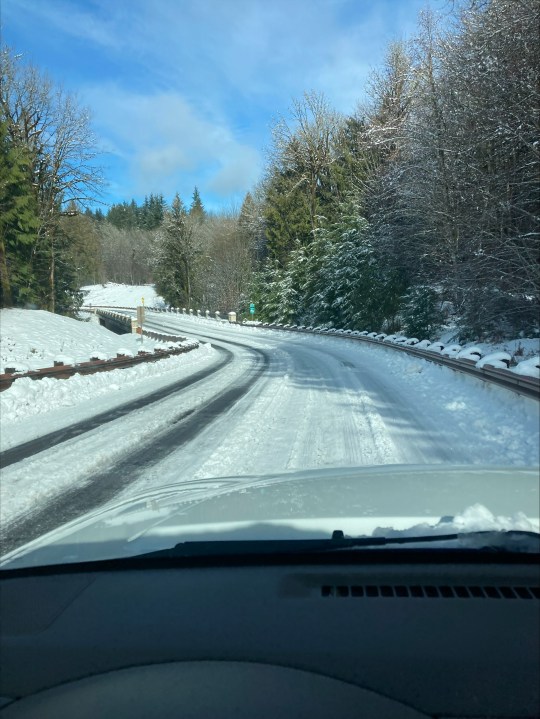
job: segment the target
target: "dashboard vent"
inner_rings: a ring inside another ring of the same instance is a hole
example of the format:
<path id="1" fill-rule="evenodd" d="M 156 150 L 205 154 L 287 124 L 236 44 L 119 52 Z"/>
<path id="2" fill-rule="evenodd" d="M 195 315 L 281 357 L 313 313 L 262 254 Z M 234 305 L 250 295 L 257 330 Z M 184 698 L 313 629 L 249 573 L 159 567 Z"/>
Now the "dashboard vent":
<path id="1" fill-rule="evenodd" d="M 354 598 L 384 598 L 439 599 L 516 599 L 529 600 L 540 599 L 540 587 L 532 586 L 497 586 L 457 585 L 321 585 L 321 597 Z"/>

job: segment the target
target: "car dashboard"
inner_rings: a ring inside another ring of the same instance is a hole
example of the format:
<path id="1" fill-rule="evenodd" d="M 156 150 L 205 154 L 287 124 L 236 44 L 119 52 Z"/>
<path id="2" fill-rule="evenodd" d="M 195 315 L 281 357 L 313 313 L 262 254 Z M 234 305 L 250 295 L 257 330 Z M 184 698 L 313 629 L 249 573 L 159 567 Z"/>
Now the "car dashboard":
<path id="1" fill-rule="evenodd" d="M 445 554 L 400 551 L 345 553 L 329 558 L 261 558 L 128 563 L 106 563 L 3 571 L 0 587 L 2 641 L 0 692 L 4 717 L 204 717 L 235 718 L 356 716 L 363 717 L 471 717 L 536 717 L 540 715 L 540 571 L 536 555 L 500 562 L 498 554 L 473 561 Z"/>

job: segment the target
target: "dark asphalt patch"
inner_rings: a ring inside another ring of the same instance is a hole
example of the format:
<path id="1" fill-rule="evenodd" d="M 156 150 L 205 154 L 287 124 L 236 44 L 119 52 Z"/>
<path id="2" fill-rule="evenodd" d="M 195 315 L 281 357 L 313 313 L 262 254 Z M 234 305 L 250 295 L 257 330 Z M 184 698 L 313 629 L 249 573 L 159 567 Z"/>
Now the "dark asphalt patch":
<path id="1" fill-rule="evenodd" d="M 161 400 L 202 380 L 221 369 L 233 359 L 233 353 L 221 347 L 214 347 L 222 356 L 220 360 L 216 365 L 197 372 L 179 381 L 148 395 L 118 406 L 112 409 L 58 430 L 21 444 L 0 453 L 0 468 L 4 468 L 68 440 L 79 436 L 100 426 Z"/>
<path id="2" fill-rule="evenodd" d="M 189 413 L 180 421 L 151 441 L 137 449 L 105 471 L 90 477 L 85 484 L 68 490 L 32 514 L 22 518 L 3 528 L 1 544 L 1 554 L 5 554 L 106 503 L 139 477 L 141 473 L 193 439 L 216 418 L 236 403 L 255 383 L 268 367 L 268 359 L 265 352 L 250 349 L 260 357 L 258 365 L 243 381 L 224 391 L 203 407 Z"/>

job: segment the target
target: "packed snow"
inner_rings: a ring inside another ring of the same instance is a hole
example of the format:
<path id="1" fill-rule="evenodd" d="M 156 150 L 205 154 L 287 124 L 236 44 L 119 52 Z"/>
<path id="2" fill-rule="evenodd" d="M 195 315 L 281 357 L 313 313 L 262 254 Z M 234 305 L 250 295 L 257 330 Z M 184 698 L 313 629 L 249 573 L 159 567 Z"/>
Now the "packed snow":
<path id="1" fill-rule="evenodd" d="M 217 394 L 227 391 L 252 373 L 262 351 L 269 366 L 245 396 L 213 420 L 189 442 L 156 463 L 140 469 L 119 499 L 175 482 L 232 476 L 249 476 L 311 468 L 398 464 L 539 465 L 539 427 L 538 402 L 383 346 L 369 345 L 328 336 L 276 332 L 270 329 L 221 323 L 203 318 L 147 312 L 148 326 L 228 348 L 235 360 L 208 377 L 177 394 L 4 469 L 0 499 L 0 523 L 4 524 L 51 501 L 66 489 L 83 484 L 173 426 L 183 416 L 205 407 Z M 99 413 L 217 362 L 218 351 L 205 343 L 196 351 L 132 369 L 61 380 L 17 380 L 11 389 L 0 393 L 3 449 Z M 118 336 L 91 323 L 50 316 L 41 311 L 11 310 L 2 312 L 2 337 L 10 340 L 2 360 L 29 365 L 33 361 L 49 363 L 58 353 L 88 360 L 88 351 L 114 356 L 120 348 L 138 350 L 138 337 Z M 117 303 L 124 303 L 126 297 L 110 290 Z M 18 312 L 25 321 L 15 321 Z"/>
<path id="2" fill-rule="evenodd" d="M 104 395 L 111 396 L 123 390 L 129 390 L 129 399 L 134 398 L 133 391 L 142 388 L 148 393 L 150 379 L 166 376 L 169 382 L 176 380 L 188 368 L 200 369 L 205 365 L 208 359 L 212 360 L 215 354 L 210 345 L 206 344 L 191 352 L 162 359 L 156 362 L 143 363 L 130 368 L 118 369 L 86 375 L 77 374 L 66 379 L 44 378 L 37 380 L 24 377 L 14 382 L 10 388 L 0 393 L 0 423 L 1 433 L 0 446 L 3 451 L 9 444 L 9 438 L 16 436 L 19 423 L 35 415 L 40 415 L 62 408 L 72 407 L 89 402 L 94 402 L 97 397 Z M 28 433 L 24 430 L 26 439 Z"/>

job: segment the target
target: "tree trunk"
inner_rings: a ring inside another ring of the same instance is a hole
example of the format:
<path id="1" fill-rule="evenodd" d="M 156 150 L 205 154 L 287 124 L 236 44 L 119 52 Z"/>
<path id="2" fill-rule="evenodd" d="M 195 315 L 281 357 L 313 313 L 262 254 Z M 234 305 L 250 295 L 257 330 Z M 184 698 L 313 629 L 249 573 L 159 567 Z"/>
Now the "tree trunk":
<path id="1" fill-rule="evenodd" d="M 0 276 L 2 288 L 2 306 L 6 308 L 12 307 L 13 302 L 9 274 L 5 249 L 5 244 L 3 238 L 0 238 Z"/>
<path id="2" fill-rule="evenodd" d="M 49 311 L 55 314 L 55 256 L 54 239 L 51 243 L 51 258 L 50 262 L 49 285 Z"/>

